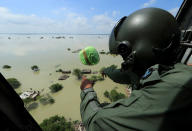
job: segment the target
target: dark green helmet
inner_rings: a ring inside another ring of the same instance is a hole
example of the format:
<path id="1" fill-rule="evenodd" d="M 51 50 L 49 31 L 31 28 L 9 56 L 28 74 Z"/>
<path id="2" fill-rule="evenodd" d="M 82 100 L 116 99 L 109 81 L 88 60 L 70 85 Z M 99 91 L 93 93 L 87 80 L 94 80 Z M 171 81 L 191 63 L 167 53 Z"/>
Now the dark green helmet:
<path id="1" fill-rule="evenodd" d="M 142 67 L 146 69 L 150 66 L 158 63 L 163 64 L 170 62 L 167 55 L 172 55 L 166 52 L 172 52 L 177 44 L 179 43 L 179 29 L 176 21 L 174 17 L 168 12 L 164 10 L 157 8 L 145 8 L 135 12 L 127 17 L 123 17 L 116 25 L 113 29 L 109 41 L 109 47 L 110 53 L 115 54 L 120 54 L 123 58 L 125 62 L 123 63 L 127 68 L 131 65 Z M 173 60 L 172 58 L 169 59 Z"/>

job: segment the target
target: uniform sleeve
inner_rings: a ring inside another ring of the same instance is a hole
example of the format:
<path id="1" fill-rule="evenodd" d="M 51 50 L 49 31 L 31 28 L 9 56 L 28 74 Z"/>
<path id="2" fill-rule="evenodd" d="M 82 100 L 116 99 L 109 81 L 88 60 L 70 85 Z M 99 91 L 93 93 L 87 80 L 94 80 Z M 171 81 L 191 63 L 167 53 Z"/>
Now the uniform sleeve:
<path id="1" fill-rule="evenodd" d="M 137 109 L 138 110 L 140 110 L 141 106 L 140 108 L 141 103 L 138 103 L 138 99 L 139 99 L 141 95 L 139 91 L 134 91 L 130 97 L 126 99 L 121 99 L 106 106 L 102 107 L 99 102 L 97 98 L 96 94 L 92 87 L 84 90 L 81 93 L 81 100 L 82 100 L 80 109 L 82 121 L 87 131 L 118 131 L 116 130 L 125 131 L 130 131 L 133 127 L 137 130 L 137 123 L 135 123 L 133 119 L 137 119 L 141 116 L 137 114 Z M 131 105 L 135 105 L 132 108 Z M 132 114 L 135 112 L 136 114 Z"/>
<path id="2" fill-rule="evenodd" d="M 135 73 L 129 71 L 125 71 L 123 72 L 119 69 L 115 69 L 111 67 L 109 67 L 105 69 L 104 70 L 103 72 L 112 80 L 117 83 L 124 84 L 134 84 L 138 82 L 139 78 Z"/>
<path id="3" fill-rule="evenodd" d="M 81 99 L 80 110 L 82 121 L 86 128 L 87 129 L 89 128 L 91 121 L 99 110 L 103 108 L 100 107 L 100 104 L 97 98 L 97 96 L 94 90 L 92 89 L 94 88 L 87 88 L 89 89 L 82 90 L 81 93 Z"/>

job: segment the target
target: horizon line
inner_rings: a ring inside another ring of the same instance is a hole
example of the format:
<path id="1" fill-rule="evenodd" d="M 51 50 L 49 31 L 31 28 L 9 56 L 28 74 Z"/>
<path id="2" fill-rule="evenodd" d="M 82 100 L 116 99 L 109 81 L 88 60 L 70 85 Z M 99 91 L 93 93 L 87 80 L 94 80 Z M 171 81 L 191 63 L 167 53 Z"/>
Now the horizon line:
<path id="1" fill-rule="evenodd" d="M 1 34 L 21 34 L 26 35 L 39 34 L 51 34 L 60 35 L 58 34 L 67 35 L 110 35 L 110 33 L 0 33 Z"/>

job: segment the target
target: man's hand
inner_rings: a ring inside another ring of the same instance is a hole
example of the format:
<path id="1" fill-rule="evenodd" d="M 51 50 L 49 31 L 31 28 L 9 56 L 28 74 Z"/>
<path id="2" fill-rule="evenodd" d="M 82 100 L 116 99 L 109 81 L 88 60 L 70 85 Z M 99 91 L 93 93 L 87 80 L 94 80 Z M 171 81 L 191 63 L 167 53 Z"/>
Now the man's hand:
<path id="1" fill-rule="evenodd" d="M 92 88 L 94 84 L 95 83 L 89 80 L 84 76 L 82 78 L 81 87 L 80 85 L 81 90 L 87 89 L 88 88 Z"/>

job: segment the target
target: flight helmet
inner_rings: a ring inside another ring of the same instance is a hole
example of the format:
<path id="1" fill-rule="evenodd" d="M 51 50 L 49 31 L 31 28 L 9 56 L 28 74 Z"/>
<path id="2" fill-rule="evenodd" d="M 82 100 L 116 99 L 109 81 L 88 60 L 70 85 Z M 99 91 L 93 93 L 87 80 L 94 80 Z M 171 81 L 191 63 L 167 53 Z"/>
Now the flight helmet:
<path id="1" fill-rule="evenodd" d="M 176 49 L 179 44 L 180 36 L 180 32 L 176 20 L 173 15 L 166 11 L 162 9 L 156 8 L 145 8 L 137 11 L 128 16 L 123 17 L 119 21 L 115 26 L 112 31 L 109 40 L 109 50 L 111 54 L 117 54 L 122 56 L 124 61 L 122 64 L 122 69 L 126 70 L 131 67 L 135 67 L 144 70 L 155 64 L 171 64 L 175 62 L 176 56 Z"/>

